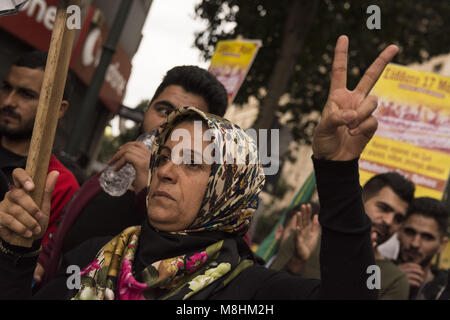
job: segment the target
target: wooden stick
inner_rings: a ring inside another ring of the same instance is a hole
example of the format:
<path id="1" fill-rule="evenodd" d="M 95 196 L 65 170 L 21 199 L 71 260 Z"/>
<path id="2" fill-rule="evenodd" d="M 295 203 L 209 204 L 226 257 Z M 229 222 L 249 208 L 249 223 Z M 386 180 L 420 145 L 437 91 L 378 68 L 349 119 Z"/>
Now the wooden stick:
<path id="1" fill-rule="evenodd" d="M 51 156 L 55 133 L 59 117 L 59 112 L 64 90 L 71 54 L 76 29 L 67 29 L 66 24 L 68 16 L 67 8 L 72 5 L 79 5 L 81 0 L 58 0 L 57 12 L 49 49 L 42 86 L 39 99 L 37 112 L 26 165 L 26 170 L 33 180 L 35 187 L 34 191 L 30 195 L 40 208 L 42 200 L 49 162 Z M 10 244 L 26 247 L 32 247 L 32 241 L 18 236 Z"/>

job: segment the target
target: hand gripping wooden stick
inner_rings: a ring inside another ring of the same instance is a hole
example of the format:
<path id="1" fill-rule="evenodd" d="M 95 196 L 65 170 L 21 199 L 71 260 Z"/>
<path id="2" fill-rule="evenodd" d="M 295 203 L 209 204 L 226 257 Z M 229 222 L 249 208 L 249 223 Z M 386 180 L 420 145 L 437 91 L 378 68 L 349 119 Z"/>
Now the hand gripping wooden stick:
<path id="1" fill-rule="evenodd" d="M 71 54 L 76 29 L 70 29 L 67 27 L 68 7 L 75 5 L 80 5 L 80 0 L 58 0 L 57 10 L 54 27 L 52 33 L 49 51 L 41 90 L 39 99 L 37 112 L 26 165 L 26 170 L 33 180 L 35 185 L 35 188 L 31 195 L 36 204 L 40 207 L 42 201 L 45 183 L 57 125 L 59 112 L 64 90 Z M 21 237 L 17 236 L 10 244 L 26 247 L 32 247 L 32 240 L 25 239 Z"/>

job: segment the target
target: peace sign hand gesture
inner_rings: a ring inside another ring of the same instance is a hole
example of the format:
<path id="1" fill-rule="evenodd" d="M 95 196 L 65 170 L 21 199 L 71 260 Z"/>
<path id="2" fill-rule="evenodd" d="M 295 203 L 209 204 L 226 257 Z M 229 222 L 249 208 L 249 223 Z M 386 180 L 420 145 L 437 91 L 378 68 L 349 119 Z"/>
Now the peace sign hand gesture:
<path id="1" fill-rule="evenodd" d="M 340 36 L 336 44 L 331 79 L 330 92 L 320 120 L 315 130 L 312 147 L 315 158 L 320 159 L 343 161 L 351 160 L 359 157 L 376 130 L 378 124 L 376 119 L 372 114 L 377 106 L 377 98 L 373 96 L 367 96 L 386 66 L 398 52 L 398 47 L 390 44 L 377 58 L 367 70 L 355 89 L 351 91 L 346 88 L 347 70 L 348 40 L 347 36 Z"/>

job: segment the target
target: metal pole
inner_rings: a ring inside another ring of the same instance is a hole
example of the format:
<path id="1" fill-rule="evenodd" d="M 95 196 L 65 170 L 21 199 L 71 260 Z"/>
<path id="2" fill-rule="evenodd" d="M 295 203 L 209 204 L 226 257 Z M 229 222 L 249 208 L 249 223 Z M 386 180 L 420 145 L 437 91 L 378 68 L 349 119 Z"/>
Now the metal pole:
<path id="1" fill-rule="evenodd" d="M 99 64 L 96 69 L 84 99 L 73 134 L 67 145 L 66 151 L 69 155 L 71 157 L 75 159 L 78 155 L 82 139 L 94 118 L 95 108 L 98 98 L 99 93 L 103 84 L 106 72 L 112 58 L 116 51 L 116 47 L 129 12 L 133 3 L 133 0 L 122 0 L 117 12 L 106 42 L 103 47 L 101 58 Z"/>

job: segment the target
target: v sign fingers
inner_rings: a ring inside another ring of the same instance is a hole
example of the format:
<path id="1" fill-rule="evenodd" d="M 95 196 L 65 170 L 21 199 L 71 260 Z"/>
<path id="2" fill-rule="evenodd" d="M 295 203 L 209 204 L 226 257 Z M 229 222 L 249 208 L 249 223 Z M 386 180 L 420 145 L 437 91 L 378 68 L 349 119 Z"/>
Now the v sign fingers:
<path id="1" fill-rule="evenodd" d="M 346 88 L 347 72 L 347 67 L 348 45 L 349 41 L 347 36 L 343 35 L 338 38 L 335 50 L 334 58 L 332 68 L 331 78 L 330 91 L 334 91 L 334 90 L 342 88 Z"/>
<path id="2" fill-rule="evenodd" d="M 318 159 L 323 159 L 339 161 L 348 161 L 359 157 L 368 142 L 377 128 L 377 121 L 372 115 L 377 105 L 376 98 L 367 96 L 386 66 L 399 50 L 395 45 L 388 46 L 370 66 L 358 84 L 355 90 L 351 91 L 346 88 L 348 40 L 347 36 L 341 36 L 337 41 L 333 63 L 329 96 L 322 113 L 322 116 L 315 130 L 312 146 L 314 156 Z"/>
<path id="3" fill-rule="evenodd" d="M 398 47 L 394 45 L 390 45 L 385 49 L 383 51 L 372 64 L 367 70 L 363 76 L 355 89 L 359 93 L 365 97 L 370 91 L 377 81 L 382 73 L 384 69 L 387 65 L 393 58 L 398 52 Z"/>
<path id="4" fill-rule="evenodd" d="M 356 111 L 354 120 L 350 122 L 347 125 L 348 128 L 351 129 L 350 134 L 354 135 L 358 134 L 361 130 L 356 130 L 359 126 L 372 116 L 373 113 L 377 107 L 378 101 L 377 97 L 373 96 L 368 96 L 367 99 L 366 97 Z"/>

